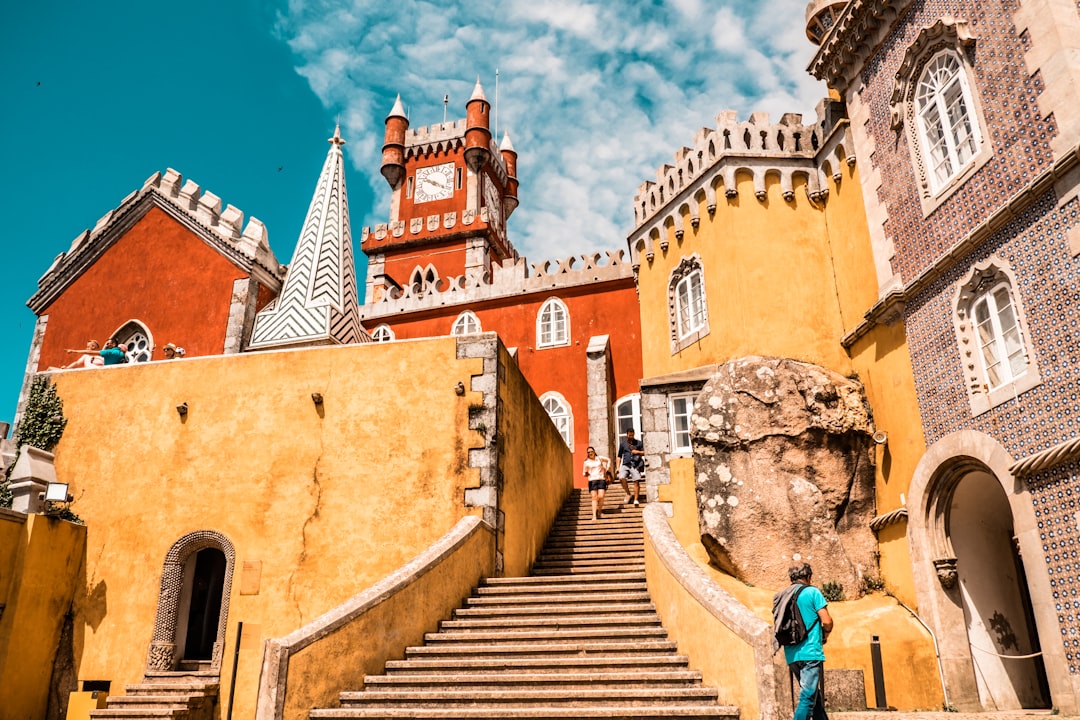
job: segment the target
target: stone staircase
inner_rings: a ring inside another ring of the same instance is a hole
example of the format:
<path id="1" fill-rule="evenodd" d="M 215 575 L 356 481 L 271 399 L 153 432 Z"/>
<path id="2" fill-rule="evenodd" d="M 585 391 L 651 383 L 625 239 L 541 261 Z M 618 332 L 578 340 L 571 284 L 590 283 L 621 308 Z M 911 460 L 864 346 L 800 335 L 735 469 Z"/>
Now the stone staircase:
<path id="1" fill-rule="evenodd" d="M 219 690 L 218 674 L 214 672 L 182 672 L 161 673 L 145 677 L 142 683 L 126 685 L 125 695 L 109 695 L 105 709 L 90 711 L 91 720 L 151 720 L 157 718 L 172 718 L 180 720 L 213 720 L 222 713 L 215 712 Z"/>
<path id="2" fill-rule="evenodd" d="M 602 519 L 593 520 L 588 492 L 575 490 L 564 506 L 529 577 L 489 579 L 437 632 L 426 634 L 424 646 L 407 648 L 405 660 L 387 662 L 385 675 L 365 677 L 365 690 L 340 693 L 341 708 L 312 710 L 311 718 L 623 718 L 738 718 L 738 708 L 717 705 L 717 690 L 702 686 L 700 673 L 689 669 L 687 657 L 676 654 L 676 644 L 669 640 L 647 592 L 644 569 L 644 544 L 641 510 L 609 498 Z"/>

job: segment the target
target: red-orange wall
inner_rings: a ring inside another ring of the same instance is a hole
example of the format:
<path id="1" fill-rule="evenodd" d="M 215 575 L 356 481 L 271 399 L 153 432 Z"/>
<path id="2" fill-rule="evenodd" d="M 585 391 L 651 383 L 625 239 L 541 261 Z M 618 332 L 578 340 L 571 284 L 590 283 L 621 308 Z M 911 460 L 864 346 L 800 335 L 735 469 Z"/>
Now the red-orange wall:
<path id="1" fill-rule="evenodd" d="M 369 331 L 384 322 L 392 328 L 398 340 L 449 334 L 453 323 L 462 311 L 471 310 L 480 320 L 482 331 L 497 331 L 506 347 L 516 348 L 519 367 L 538 397 L 549 391 L 560 392 L 571 406 L 573 418 L 575 486 L 584 487 L 580 469 L 589 443 L 586 368 L 586 351 L 590 337 L 607 334 L 610 339 L 610 350 L 616 391 L 613 403 L 623 396 L 639 392 L 638 382 L 642 372 L 640 322 L 636 292 L 632 279 L 602 287 L 592 285 L 519 297 L 512 296 L 473 305 L 443 308 L 427 313 L 411 313 L 405 318 L 393 317 L 365 323 Z M 547 298 L 558 296 L 568 307 L 571 345 L 537 350 L 536 320 L 540 308 Z"/>
<path id="2" fill-rule="evenodd" d="M 146 214 L 42 312 L 49 315 L 38 367 L 44 369 L 69 363 L 78 356 L 64 353 L 66 348 L 81 349 L 92 338 L 103 344 L 109 335 L 131 320 L 139 320 L 150 330 L 155 348 L 153 359 L 163 359 L 161 348 L 170 341 L 186 349 L 188 356 L 220 354 L 223 350 L 234 281 L 247 276 L 245 272 L 159 208 L 153 206 Z"/>

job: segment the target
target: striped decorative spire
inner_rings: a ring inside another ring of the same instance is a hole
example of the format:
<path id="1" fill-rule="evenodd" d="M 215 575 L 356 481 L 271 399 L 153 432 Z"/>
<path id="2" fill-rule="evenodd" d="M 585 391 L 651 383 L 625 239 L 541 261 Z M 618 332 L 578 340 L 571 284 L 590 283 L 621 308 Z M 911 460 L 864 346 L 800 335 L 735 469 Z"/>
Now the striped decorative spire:
<path id="1" fill-rule="evenodd" d="M 359 323 L 356 276 L 343 165 L 342 140 L 339 125 L 330 139 L 330 147 L 279 297 L 256 316 L 249 349 L 260 349 L 304 345 L 345 344 L 371 341 Z"/>

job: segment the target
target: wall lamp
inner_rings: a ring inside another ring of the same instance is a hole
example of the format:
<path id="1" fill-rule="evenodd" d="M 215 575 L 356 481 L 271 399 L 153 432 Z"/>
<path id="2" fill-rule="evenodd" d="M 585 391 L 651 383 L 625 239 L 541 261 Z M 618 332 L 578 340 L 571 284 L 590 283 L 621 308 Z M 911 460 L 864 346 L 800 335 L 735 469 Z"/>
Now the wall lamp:
<path id="1" fill-rule="evenodd" d="M 45 492 L 39 494 L 39 499 L 43 501 L 43 507 L 42 512 L 46 515 L 53 516 L 59 514 L 63 507 L 72 502 L 74 498 L 68 491 L 69 485 L 66 483 L 52 482 L 48 482 L 46 486 Z"/>
<path id="2" fill-rule="evenodd" d="M 181 418 L 185 418 L 188 413 L 188 403 L 184 402 L 176 406 L 176 410 Z"/>
<path id="3" fill-rule="evenodd" d="M 321 406 L 324 401 L 323 394 L 316 392 L 311 394 L 312 400 L 316 406 Z"/>
<path id="4" fill-rule="evenodd" d="M 875 432 L 872 436 L 874 442 L 879 445 L 885 445 L 888 441 L 888 437 L 886 432 L 880 430 Z"/>
<path id="5" fill-rule="evenodd" d="M 460 396 L 464 396 L 465 392 L 465 388 L 462 382 L 458 381 L 454 388 L 456 395 Z"/>

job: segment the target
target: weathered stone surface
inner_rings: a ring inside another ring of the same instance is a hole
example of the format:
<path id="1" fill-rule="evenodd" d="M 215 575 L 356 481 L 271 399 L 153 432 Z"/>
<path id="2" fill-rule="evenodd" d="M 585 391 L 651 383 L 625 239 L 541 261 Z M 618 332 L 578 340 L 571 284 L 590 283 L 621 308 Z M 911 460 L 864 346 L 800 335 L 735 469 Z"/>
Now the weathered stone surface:
<path id="1" fill-rule="evenodd" d="M 860 596 L 863 576 L 876 574 L 876 541 L 868 525 L 874 514 L 873 427 L 861 384 L 818 366 L 780 358 L 746 357 L 721 365 L 697 398 L 692 423 L 692 440 L 697 474 L 696 487 L 702 541 L 714 562 L 740 579 L 760 586 L 779 587 L 787 582 L 787 567 L 796 559 L 812 563 L 815 583 L 840 582 L 848 599 Z"/>

